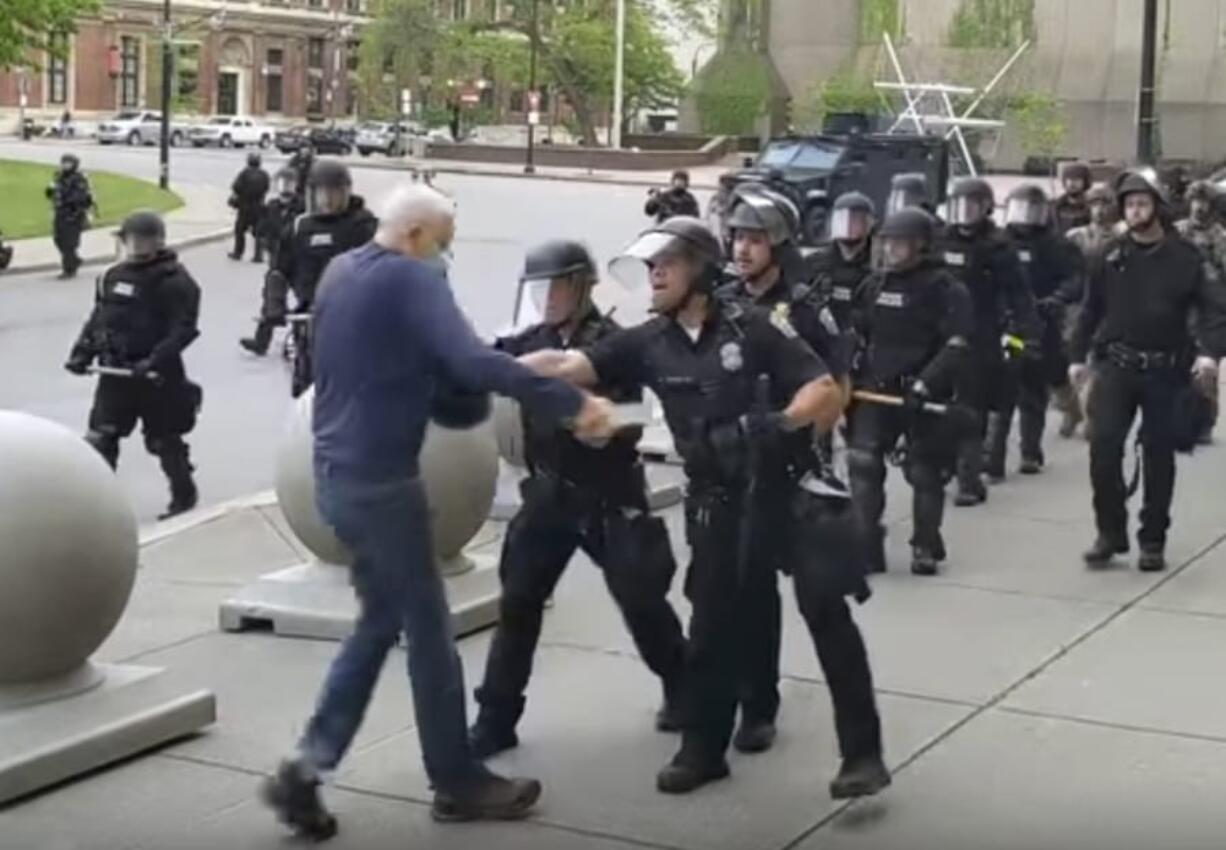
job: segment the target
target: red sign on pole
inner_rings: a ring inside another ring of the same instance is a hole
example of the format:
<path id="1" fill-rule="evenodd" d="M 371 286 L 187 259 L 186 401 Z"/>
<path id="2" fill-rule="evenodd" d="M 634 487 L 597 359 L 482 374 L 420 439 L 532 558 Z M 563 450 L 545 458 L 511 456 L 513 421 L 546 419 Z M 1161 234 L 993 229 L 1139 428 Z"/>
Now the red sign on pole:
<path id="1" fill-rule="evenodd" d="M 474 105 L 480 103 L 480 94 L 476 89 L 461 91 L 460 98 L 461 102 L 467 105 Z"/>

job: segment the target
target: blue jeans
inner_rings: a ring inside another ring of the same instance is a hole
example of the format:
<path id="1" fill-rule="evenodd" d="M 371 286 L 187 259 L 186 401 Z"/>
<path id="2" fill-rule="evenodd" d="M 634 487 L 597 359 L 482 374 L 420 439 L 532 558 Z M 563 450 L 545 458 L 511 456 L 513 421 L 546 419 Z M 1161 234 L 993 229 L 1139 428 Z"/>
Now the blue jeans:
<path id="1" fill-rule="evenodd" d="M 384 662 L 402 631 L 406 637 L 408 671 L 425 769 L 434 788 L 450 792 L 485 774 L 483 766 L 473 758 L 468 747 L 463 670 L 453 637 L 443 582 L 435 567 L 424 486 L 417 478 L 378 482 L 356 480 L 318 463 L 316 469 L 317 504 L 324 518 L 355 555 L 351 578 L 361 608 L 354 630 L 331 665 L 316 708 L 299 745 L 303 758 L 319 771 L 332 771 L 343 757 L 360 726 Z"/>

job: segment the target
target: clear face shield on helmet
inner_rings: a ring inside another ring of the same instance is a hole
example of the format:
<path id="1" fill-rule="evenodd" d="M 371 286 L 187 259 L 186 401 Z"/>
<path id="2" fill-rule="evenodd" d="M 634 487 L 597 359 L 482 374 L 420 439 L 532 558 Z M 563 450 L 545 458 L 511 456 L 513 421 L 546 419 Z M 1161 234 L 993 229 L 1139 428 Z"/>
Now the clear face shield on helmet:
<path id="1" fill-rule="evenodd" d="M 548 278 L 521 280 L 517 291 L 513 326 L 517 331 L 542 323 L 554 326 L 562 325 L 572 320 L 589 303 L 592 281 L 585 282 L 578 273 Z"/>
<path id="2" fill-rule="evenodd" d="M 285 197 L 291 196 L 296 192 L 297 186 L 297 181 L 296 176 L 291 172 L 279 172 L 274 179 L 274 191 L 279 195 Z"/>
<path id="3" fill-rule="evenodd" d="M 829 228 L 830 238 L 837 241 L 858 242 L 866 238 L 871 228 L 870 216 L 866 211 L 858 209 L 845 208 L 832 210 Z"/>
<path id="4" fill-rule="evenodd" d="M 311 186 L 308 191 L 308 211 L 314 214 L 332 215 L 342 213 L 348 206 L 351 195 L 351 188 L 343 186 Z"/>
<path id="5" fill-rule="evenodd" d="M 117 235 L 119 246 L 119 252 L 123 260 L 140 260 L 152 257 L 158 253 L 164 246 L 164 238 L 153 234 L 125 233 L 121 232 Z"/>
<path id="6" fill-rule="evenodd" d="M 988 213 L 986 202 L 982 198 L 967 196 L 958 196 L 950 199 L 948 203 L 948 219 L 951 224 L 962 227 L 972 227 L 984 220 Z"/>
<path id="7" fill-rule="evenodd" d="M 1030 227 L 1036 227 L 1044 225 L 1047 220 L 1048 207 L 1046 203 L 1041 203 L 1028 198 L 1011 198 L 1007 201 L 1005 219 L 1007 225 Z"/>
<path id="8" fill-rule="evenodd" d="M 652 313 L 667 312 L 682 304 L 694 284 L 694 277 L 698 270 L 686 259 L 689 255 L 688 242 L 669 233 L 647 232 L 640 237 L 609 263 L 610 276 L 620 285 L 621 291 L 617 296 L 618 302 L 615 306 L 620 316 L 625 314 L 627 322 L 639 320 Z"/>

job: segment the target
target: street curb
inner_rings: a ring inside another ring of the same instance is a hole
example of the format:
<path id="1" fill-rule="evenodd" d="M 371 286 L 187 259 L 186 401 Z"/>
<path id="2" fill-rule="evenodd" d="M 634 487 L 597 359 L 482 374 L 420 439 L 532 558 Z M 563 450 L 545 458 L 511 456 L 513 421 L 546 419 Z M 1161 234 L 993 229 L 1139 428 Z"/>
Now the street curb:
<path id="1" fill-rule="evenodd" d="M 270 489 L 198 509 L 177 517 L 162 521 L 156 521 L 142 526 L 139 530 L 139 545 L 143 547 L 157 543 L 193 529 L 216 521 L 236 511 L 275 506 L 277 502 L 275 491 Z"/>
<path id="2" fill-rule="evenodd" d="M 168 248 L 178 251 L 189 248 L 220 241 L 232 235 L 232 228 L 224 228 L 188 237 L 167 244 Z M 22 265 L 10 266 L 0 273 L 0 280 L 8 276 L 58 270 L 61 266 L 57 260 L 23 266 Z M 82 267 L 116 262 L 114 253 L 104 254 L 96 254 L 82 258 Z M 19 246 L 18 240 L 7 244 Z"/>

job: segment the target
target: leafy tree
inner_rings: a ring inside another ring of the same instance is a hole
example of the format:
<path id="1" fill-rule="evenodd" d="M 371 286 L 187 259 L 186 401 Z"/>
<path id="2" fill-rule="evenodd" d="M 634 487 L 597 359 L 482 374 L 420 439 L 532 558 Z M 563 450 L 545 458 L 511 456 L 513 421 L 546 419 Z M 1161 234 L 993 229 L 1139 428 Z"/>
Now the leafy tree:
<path id="1" fill-rule="evenodd" d="M 0 69 L 36 66 L 42 52 L 52 49 L 50 34 L 75 31 L 75 22 L 79 17 L 97 11 L 97 0 L 0 0 Z M 56 45 L 53 49 L 61 51 L 68 49 L 66 45 Z"/>

